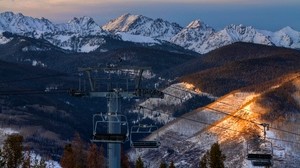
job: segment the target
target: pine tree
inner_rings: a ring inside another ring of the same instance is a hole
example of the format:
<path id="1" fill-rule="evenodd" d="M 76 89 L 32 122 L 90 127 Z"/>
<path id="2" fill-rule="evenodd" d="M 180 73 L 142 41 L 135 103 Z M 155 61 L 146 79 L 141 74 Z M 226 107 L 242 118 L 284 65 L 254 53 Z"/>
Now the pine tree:
<path id="1" fill-rule="evenodd" d="M 171 160 L 169 168 L 175 168 L 174 162 L 172 161 Z"/>
<path id="2" fill-rule="evenodd" d="M 200 168 L 208 168 L 208 165 L 207 167 L 209 160 L 209 151 L 207 151 L 201 159 L 200 162 Z"/>
<path id="3" fill-rule="evenodd" d="M 0 149 L 0 167 L 4 167 L 6 162 L 5 163 L 5 159 L 3 157 L 3 152 L 1 148 Z"/>
<path id="4" fill-rule="evenodd" d="M 104 168 L 105 166 L 105 161 L 103 149 L 101 146 L 100 151 L 96 144 L 92 144 L 92 146 L 91 144 L 88 150 L 87 159 L 87 167 L 90 168 Z"/>
<path id="5" fill-rule="evenodd" d="M 80 137 L 79 133 L 75 133 L 74 138 L 72 142 L 72 148 L 75 160 L 75 167 L 73 168 L 85 168 L 87 164 L 86 163 L 86 154 L 84 150 L 84 144 Z"/>
<path id="6" fill-rule="evenodd" d="M 136 164 L 135 168 L 144 168 L 144 164 L 141 158 L 142 157 L 138 157 L 137 161 L 136 159 Z"/>
<path id="7" fill-rule="evenodd" d="M 126 155 L 122 150 L 121 159 L 121 168 L 130 168 L 130 164 L 128 155 Z"/>
<path id="8" fill-rule="evenodd" d="M 224 162 L 226 157 L 222 152 L 218 143 L 214 143 L 211 147 L 211 149 L 205 153 L 203 157 L 201 159 L 199 163 L 200 168 L 224 168 Z"/>
<path id="9" fill-rule="evenodd" d="M 3 149 L 3 158 L 6 162 L 6 167 L 9 168 L 15 168 L 19 167 L 22 163 L 23 159 L 23 153 L 22 155 L 23 148 L 23 144 L 22 146 L 23 140 L 23 136 L 22 136 L 18 134 L 12 134 L 11 136 L 10 134 L 4 142 Z"/>
<path id="10" fill-rule="evenodd" d="M 224 162 L 226 157 L 222 152 L 220 148 L 220 145 L 218 143 L 214 143 L 211 148 L 210 151 L 209 158 L 209 162 L 210 168 L 224 168 L 225 166 L 224 167 Z"/>
<path id="11" fill-rule="evenodd" d="M 167 168 L 168 166 L 165 161 L 161 161 L 161 163 L 159 167 L 160 168 Z"/>
<path id="12" fill-rule="evenodd" d="M 72 145 L 71 144 L 67 144 L 64 149 L 64 150 L 60 163 L 62 167 L 63 168 L 75 168 L 75 162 L 74 153 L 72 147 Z"/>

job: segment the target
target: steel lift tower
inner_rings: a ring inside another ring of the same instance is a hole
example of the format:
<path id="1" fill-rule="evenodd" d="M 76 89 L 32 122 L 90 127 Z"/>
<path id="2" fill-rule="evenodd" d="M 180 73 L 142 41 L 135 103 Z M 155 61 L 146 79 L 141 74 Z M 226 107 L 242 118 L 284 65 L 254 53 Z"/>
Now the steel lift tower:
<path id="1" fill-rule="evenodd" d="M 122 115 L 121 110 L 121 100 L 124 98 L 162 98 L 165 96 L 162 92 L 155 89 L 149 89 L 141 88 L 142 73 L 150 68 L 130 67 L 117 67 L 93 68 L 89 67 L 87 68 L 80 68 L 78 69 L 81 74 L 84 73 L 88 76 L 87 77 L 89 88 L 85 87 L 86 82 L 79 79 L 79 89 L 73 89 L 69 92 L 72 96 L 83 97 L 102 97 L 107 99 L 107 104 L 108 110 L 106 114 L 93 114 L 93 133 L 91 141 L 94 142 L 99 142 L 108 143 L 107 149 L 108 153 L 108 168 L 120 168 L 121 158 L 121 144 L 128 140 L 129 131 L 126 116 Z M 104 133 L 99 127 L 102 123 L 107 124 L 107 128 L 101 128 L 104 129 L 108 129 Z M 108 78 L 99 78 L 102 70 L 102 76 L 108 76 Z M 101 86 L 101 82 L 106 84 L 106 88 Z M 134 83 L 133 87 L 130 87 L 129 83 Z M 127 125 L 127 130 L 122 128 Z M 128 77 L 126 78 L 122 78 L 123 76 Z M 120 82 L 125 80 L 125 83 Z M 128 78 L 129 75 L 132 78 Z"/>

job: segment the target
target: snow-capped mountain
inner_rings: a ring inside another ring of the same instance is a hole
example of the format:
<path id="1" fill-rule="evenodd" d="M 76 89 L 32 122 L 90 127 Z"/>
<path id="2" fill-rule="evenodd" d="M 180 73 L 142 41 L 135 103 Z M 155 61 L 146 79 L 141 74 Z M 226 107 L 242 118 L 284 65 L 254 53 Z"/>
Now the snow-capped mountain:
<path id="1" fill-rule="evenodd" d="M 207 25 L 199 20 L 194 20 L 196 21 L 192 21 L 187 27 L 183 29 L 177 34 L 173 37 L 172 36 L 171 42 L 181 46 L 188 49 L 197 51 L 198 53 L 204 42 L 208 40 L 207 39 L 215 33 L 215 30 L 211 27 Z"/>
<path id="2" fill-rule="evenodd" d="M 206 53 L 220 47 L 231 44 L 235 42 L 245 42 L 261 44 L 268 45 L 272 45 L 272 42 L 265 35 L 258 32 L 252 27 L 251 26 L 235 25 L 229 25 L 224 29 L 220 31 L 215 33 L 206 40 L 201 47 L 200 50 L 198 48 L 197 52 L 202 53 Z"/>
<path id="3" fill-rule="evenodd" d="M 85 17 L 77 18 L 75 17 L 67 23 L 65 23 L 57 25 L 57 28 L 59 32 L 70 32 L 86 36 L 89 35 L 104 35 L 108 34 L 104 31 L 103 32 L 102 28 L 90 17 L 83 16 Z"/>
<path id="4" fill-rule="evenodd" d="M 267 36 L 263 34 L 258 32 L 251 26 L 247 27 L 242 25 L 230 25 L 221 31 L 215 32 L 214 29 L 204 24 L 199 21 L 194 21 L 188 25 L 188 26 L 175 36 L 173 37 L 171 41 L 176 44 L 203 54 L 223 46 L 231 44 L 235 42 L 246 42 L 262 44 L 267 45 L 272 45 L 273 43 L 269 40 Z M 198 23 L 198 26 L 191 26 L 196 24 L 194 22 Z"/>
<path id="5" fill-rule="evenodd" d="M 16 14 L 15 14 L 11 12 L 3 12 L 5 13 L 0 13 L 0 30 L 2 31 L 6 31 L 17 34 L 22 35 L 24 35 L 35 32 L 39 33 L 54 32 L 56 28 L 54 24 L 48 20 L 44 18 L 38 19 L 26 16 L 20 13 Z"/>
<path id="6" fill-rule="evenodd" d="M 284 28 L 276 32 L 265 31 L 256 29 L 251 26 L 235 25 L 232 24 L 217 32 L 213 31 L 213 29 L 206 25 L 198 21 L 198 25 L 197 27 L 194 21 L 185 28 L 171 39 L 171 43 L 172 42 L 183 47 L 197 52 L 203 54 L 226 45 L 231 44 L 235 42 L 246 42 L 267 45 L 273 45 L 281 47 L 285 47 L 289 48 L 300 49 L 300 32 L 298 32 L 289 27 Z"/>
<path id="7" fill-rule="evenodd" d="M 300 32 L 295 31 L 290 27 L 286 27 L 278 31 L 274 32 L 263 30 L 258 30 L 251 26 L 235 25 L 232 24 L 219 31 L 215 31 L 213 28 L 198 20 L 192 21 L 187 27 L 183 28 L 177 24 L 168 22 L 161 19 L 153 19 L 140 15 L 125 14 L 109 22 L 101 27 L 90 17 L 74 18 L 67 23 L 55 24 L 44 18 L 39 19 L 10 12 L 0 13 L 0 32 L 9 32 L 20 35 L 39 39 L 42 38 L 63 49 L 70 50 L 76 52 L 90 52 L 95 50 L 106 42 L 103 36 L 109 36 L 113 35 L 117 38 L 124 41 L 130 41 L 136 43 L 143 43 L 149 45 L 157 44 L 158 45 L 163 45 L 163 41 L 167 41 L 196 52 L 204 54 L 220 47 L 237 42 L 246 42 L 267 45 L 271 45 L 296 49 L 300 49 Z M 2 44 L 11 41 L 1 35 L 0 40 Z"/>
<path id="8" fill-rule="evenodd" d="M 42 38 L 48 41 L 54 45 L 60 47 L 60 48 L 77 52 L 88 52 L 92 51 L 96 49 L 100 46 L 105 43 L 104 39 L 100 37 L 96 38 L 92 36 L 101 36 L 109 34 L 103 30 L 92 18 L 88 17 L 74 18 L 67 23 L 59 24 L 55 24 L 48 20 L 44 18 L 39 19 L 26 16 L 19 13 L 15 14 L 11 12 L 5 12 L 0 14 L 0 31 L 3 32 L 5 31 L 38 39 Z M 2 43 L 10 41 L 2 36 Z"/>
<path id="9" fill-rule="evenodd" d="M 125 32 L 134 35 L 140 35 L 157 39 L 164 40 L 169 40 L 175 35 L 183 28 L 178 25 L 178 24 L 165 21 L 161 19 L 156 19 L 154 20 L 150 18 L 140 15 L 125 14 L 109 22 L 102 27 L 105 30 L 113 33 L 120 32 Z"/>
<path id="10" fill-rule="evenodd" d="M 29 35 L 29 33 L 33 33 L 34 37 L 38 37 L 35 35 L 39 35 L 47 33 L 52 33 L 57 34 L 55 33 L 63 32 L 76 33 L 82 35 L 102 35 L 107 33 L 98 25 L 97 25 L 93 19 L 85 16 L 80 18 L 74 18 L 67 23 L 59 24 L 55 24 L 48 20 L 44 18 L 39 19 L 30 17 L 29 16 L 25 16 L 21 13 L 15 14 L 11 12 L 0 13 L 0 28 L 2 31 L 6 31 L 17 34 L 22 35 Z"/>
<path id="11" fill-rule="evenodd" d="M 261 33 L 266 35 L 272 42 L 274 44 L 277 46 L 282 46 L 282 47 L 298 49 L 300 48 L 300 32 L 295 31 L 295 30 L 288 26 L 278 31 L 274 32 L 266 31 L 262 30 L 258 30 L 258 32 L 262 32 Z"/>

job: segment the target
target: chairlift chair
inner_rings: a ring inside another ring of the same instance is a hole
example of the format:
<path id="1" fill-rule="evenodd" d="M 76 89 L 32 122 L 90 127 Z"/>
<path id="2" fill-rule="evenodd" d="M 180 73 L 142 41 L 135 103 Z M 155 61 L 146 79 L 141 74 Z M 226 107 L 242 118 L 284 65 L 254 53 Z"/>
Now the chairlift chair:
<path id="1" fill-rule="evenodd" d="M 149 135 L 158 129 L 158 127 L 153 125 L 136 125 L 131 127 L 130 138 L 130 146 L 134 148 L 158 148 L 160 145 L 159 139 L 158 132 L 156 134 L 156 138 L 153 140 L 138 140 L 139 136 L 147 136 Z"/>
<path id="2" fill-rule="evenodd" d="M 93 117 L 93 134 L 91 140 L 92 142 L 97 143 L 95 142 L 115 143 L 123 143 L 128 140 L 129 135 L 129 131 L 127 119 L 125 115 L 120 115 L 115 113 L 106 115 L 107 114 L 94 114 Z M 109 133 L 107 129 L 109 124 L 116 124 L 119 128 L 120 126 L 120 133 Z M 110 120 L 107 119 L 111 118 L 110 119 Z"/>
<path id="3" fill-rule="evenodd" d="M 259 141 L 255 143 L 259 143 L 258 148 L 254 149 L 251 149 L 251 147 L 250 143 L 247 143 L 247 159 L 251 161 L 253 166 L 272 166 L 273 164 L 273 147 L 271 142 L 264 139 L 259 139 Z M 260 141 L 262 142 L 259 142 Z"/>

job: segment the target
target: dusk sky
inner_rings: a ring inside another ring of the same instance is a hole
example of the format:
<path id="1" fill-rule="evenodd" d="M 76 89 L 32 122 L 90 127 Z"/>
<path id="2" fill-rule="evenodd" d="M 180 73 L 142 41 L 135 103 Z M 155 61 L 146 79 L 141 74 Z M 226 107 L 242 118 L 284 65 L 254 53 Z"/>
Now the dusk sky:
<path id="1" fill-rule="evenodd" d="M 110 20 L 115 18 L 125 13 L 140 14 L 154 19 L 159 18 L 178 23 L 182 26 L 186 26 L 191 20 L 199 19 L 218 30 L 230 24 L 242 24 L 248 26 L 253 26 L 258 29 L 263 29 L 275 31 L 287 26 L 291 27 L 300 32 L 300 0 L 0 0 L 0 12 L 10 11 L 38 18 L 44 17 L 55 23 L 59 23 L 66 22 L 74 17 L 88 16 L 93 17 L 98 24 L 102 25 Z"/>

